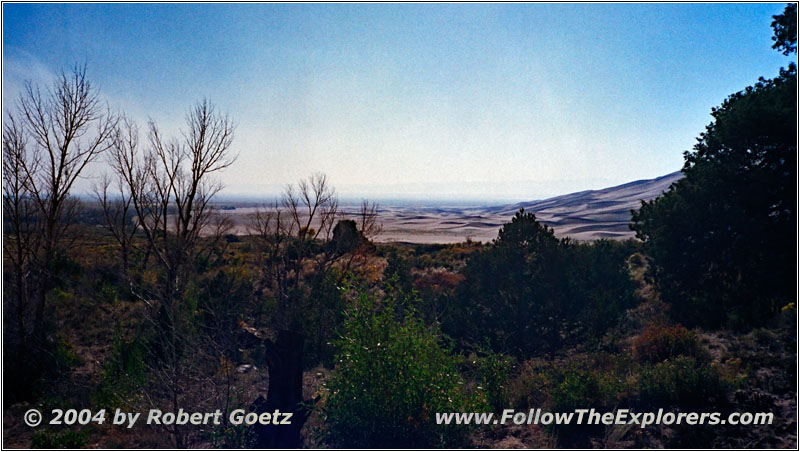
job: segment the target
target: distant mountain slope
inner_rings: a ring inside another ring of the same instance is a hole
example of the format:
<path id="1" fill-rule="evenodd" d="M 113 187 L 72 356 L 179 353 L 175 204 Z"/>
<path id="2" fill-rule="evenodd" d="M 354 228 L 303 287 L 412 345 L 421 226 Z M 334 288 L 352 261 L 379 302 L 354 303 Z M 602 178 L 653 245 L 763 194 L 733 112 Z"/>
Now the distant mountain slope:
<path id="1" fill-rule="evenodd" d="M 485 242 L 495 239 L 502 225 L 508 222 L 520 208 L 534 212 L 539 220 L 553 228 L 558 237 L 567 236 L 577 240 L 594 240 L 603 238 L 624 239 L 633 237 L 634 233 L 629 230 L 630 211 L 639 208 L 641 200 L 651 200 L 667 190 L 672 183 L 683 177 L 682 173 L 676 172 L 654 179 L 636 181 L 613 187 L 597 190 L 583 191 L 541 200 L 491 207 L 477 207 L 382 205 L 378 211 L 378 220 L 382 225 L 382 231 L 376 239 L 380 242 L 434 243 L 456 243 L 469 239 Z M 238 234 L 250 234 L 247 224 L 255 207 L 243 205 L 229 212 Z M 356 209 L 345 214 L 357 216 Z"/>
<path id="2" fill-rule="evenodd" d="M 603 238 L 624 238 L 633 237 L 633 232 L 629 230 L 630 210 L 639 208 L 642 200 L 650 200 L 662 194 L 674 182 L 683 177 L 682 172 L 676 172 L 654 179 L 636 181 L 600 190 L 583 191 L 538 201 L 520 203 L 489 209 L 490 213 L 509 216 L 521 208 L 535 212 L 538 219 L 554 229 L 558 236 L 567 236 L 582 240 L 589 240 Z"/>
<path id="3" fill-rule="evenodd" d="M 641 200 L 650 200 L 660 195 L 674 182 L 682 177 L 682 173 L 678 172 L 650 180 L 641 180 L 600 190 L 584 191 L 542 200 L 492 207 L 430 207 L 382 206 L 379 210 L 379 220 L 384 227 L 377 241 L 384 242 L 435 243 L 453 243 L 462 241 L 467 238 L 487 242 L 496 238 L 500 227 L 511 219 L 515 212 L 522 208 L 536 213 L 538 219 L 554 229 L 559 237 L 568 236 L 578 240 L 594 240 L 602 238 L 624 239 L 633 237 L 634 233 L 628 229 L 631 210 L 639 208 Z"/>

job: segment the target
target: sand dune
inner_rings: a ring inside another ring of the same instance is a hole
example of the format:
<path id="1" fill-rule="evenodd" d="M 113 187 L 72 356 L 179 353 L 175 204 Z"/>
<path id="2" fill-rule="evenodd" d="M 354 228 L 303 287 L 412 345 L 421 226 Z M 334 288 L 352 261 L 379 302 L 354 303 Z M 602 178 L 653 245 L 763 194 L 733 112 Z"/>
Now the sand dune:
<path id="1" fill-rule="evenodd" d="M 558 237 L 570 237 L 577 240 L 594 240 L 602 238 L 625 239 L 633 237 L 633 232 L 629 230 L 630 210 L 639 208 L 641 200 L 650 200 L 661 194 L 674 182 L 682 177 L 682 173 L 676 172 L 656 179 L 636 181 L 600 190 L 583 191 L 542 200 L 487 207 L 399 206 L 381 205 L 378 212 L 383 229 L 376 241 L 383 242 L 429 243 L 456 243 L 469 239 L 486 242 L 495 239 L 501 226 L 510 220 L 520 208 L 534 212 L 539 220 L 553 228 Z M 236 233 L 247 234 L 248 216 L 255 212 L 255 207 L 237 206 L 234 210 L 225 212 L 231 213 Z"/>
<path id="2" fill-rule="evenodd" d="M 641 200 L 650 200 L 664 192 L 674 182 L 682 177 L 682 173 L 678 172 L 650 180 L 641 180 L 600 190 L 583 191 L 542 200 L 482 208 L 400 207 L 385 206 L 378 210 L 383 227 L 379 242 L 440 243 L 451 243 L 463 241 L 468 238 L 479 241 L 489 241 L 495 238 L 502 224 L 509 221 L 520 208 L 535 212 L 538 219 L 554 229 L 556 235 L 563 237 L 568 236 L 577 240 L 594 240 L 602 238 L 625 239 L 633 237 L 633 232 L 629 230 L 630 210 L 638 208 Z"/>

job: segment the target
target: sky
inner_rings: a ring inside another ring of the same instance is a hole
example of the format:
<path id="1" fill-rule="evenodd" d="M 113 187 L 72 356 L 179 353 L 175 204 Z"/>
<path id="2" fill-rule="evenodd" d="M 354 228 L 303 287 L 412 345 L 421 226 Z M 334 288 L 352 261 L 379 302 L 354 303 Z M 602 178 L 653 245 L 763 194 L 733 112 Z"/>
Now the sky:
<path id="1" fill-rule="evenodd" d="M 271 195 L 284 186 L 319 171 L 326 174 L 342 196 L 527 200 L 661 176 L 681 169 L 683 157 L 712 118 L 709 112 L 729 95 L 765 77 L 774 77 L 789 59 L 771 48 L 771 17 L 783 11 L 783 4 L 222 4 L 3 4 L 3 112 L 12 111 L 25 79 L 48 85 L 58 72 L 86 62 L 88 75 L 114 110 L 128 114 L 143 126 L 149 118 L 178 137 L 188 108 L 205 97 L 237 122 L 233 151 L 239 155 L 236 163 L 220 175 L 227 194 Z M 77 190 L 86 190 L 105 167 L 97 163 Z"/>

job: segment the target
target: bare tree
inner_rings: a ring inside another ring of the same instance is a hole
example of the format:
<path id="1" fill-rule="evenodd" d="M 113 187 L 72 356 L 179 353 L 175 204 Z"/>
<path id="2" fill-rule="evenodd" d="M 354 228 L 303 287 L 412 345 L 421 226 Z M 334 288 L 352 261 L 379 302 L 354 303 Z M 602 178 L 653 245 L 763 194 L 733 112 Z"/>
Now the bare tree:
<path id="1" fill-rule="evenodd" d="M 29 283 L 35 253 L 38 248 L 38 212 L 31 196 L 30 182 L 26 167 L 35 168 L 34 162 L 28 161 L 27 138 L 14 117 L 7 117 L 3 129 L 3 158 L 2 162 L 4 234 L 3 246 L 4 256 L 11 265 L 14 280 L 11 292 L 14 305 L 16 336 L 18 344 L 18 359 L 24 360 L 27 353 L 27 328 L 31 296 L 34 285 Z"/>
<path id="2" fill-rule="evenodd" d="M 43 340 L 47 294 L 52 287 L 54 279 L 52 267 L 53 260 L 68 248 L 74 237 L 68 233 L 78 204 L 70 195 L 75 183 L 86 167 L 110 146 L 111 134 L 116 124 L 116 118 L 101 103 L 98 92 L 87 79 L 85 67 L 76 66 L 70 74 L 62 72 L 51 88 L 44 91 L 29 81 L 19 100 L 16 111 L 7 115 L 8 127 L 4 127 L 4 157 L 9 157 L 8 164 L 9 176 L 4 178 L 4 207 L 4 215 L 14 223 L 14 218 L 32 218 L 28 215 L 21 215 L 22 209 L 28 212 L 35 210 L 35 227 L 27 231 L 36 237 L 35 241 L 23 239 L 18 228 L 14 227 L 14 243 L 25 245 L 16 246 L 16 257 L 20 257 L 19 250 L 25 249 L 30 267 L 26 275 L 28 281 L 35 279 L 35 292 L 28 303 L 33 305 L 33 319 L 29 337 L 38 344 Z"/>
<path id="3" fill-rule="evenodd" d="M 101 180 L 100 185 L 95 187 L 95 194 L 101 206 L 106 227 L 120 246 L 120 258 L 121 262 L 120 275 L 123 281 L 127 283 L 130 257 L 134 239 L 138 226 L 138 217 L 133 215 L 132 196 L 124 189 L 124 183 L 121 178 L 117 178 L 115 185 L 112 189 L 112 178 L 105 174 Z M 115 189 L 114 193 L 110 192 Z"/>
<path id="4" fill-rule="evenodd" d="M 340 208 L 336 194 L 325 175 L 316 173 L 309 178 L 286 188 L 280 202 L 269 208 L 257 211 L 253 216 L 250 228 L 251 234 L 258 238 L 263 250 L 260 266 L 262 271 L 261 288 L 265 295 L 272 295 L 278 302 L 273 326 L 277 331 L 274 338 L 264 340 L 270 380 L 267 398 L 255 404 L 261 412 L 295 412 L 292 428 L 266 426 L 257 428 L 258 447 L 292 448 L 300 446 L 300 430 L 308 413 L 300 407 L 304 401 L 302 395 L 303 350 L 307 333 L 302 326 L 304 301 L 310 297 L 310 288 L 318 278 L 323 278 L 334 265 L 343 265 L 343 275 L 356 260 L 355 256 L 366 248 L 365 230 L 372 237 L 380 231 L 376 219 L 376 206 L 365 201 L 356 217 L 358 221 L 348 220 Z"/>
<path id="5" fill-rule="evenodd" d="M 378 205 L 375 203 L 363 198 L 360 209 L 357 215 L 358 228 L 362 235 L 368 239 L 371 240 L 375 239 L 382 231 L 382 226 L 378 219 Z"/>
<path id="6" fill-rule="evenodd" d="M 321 238 L 328 240 L 338 213 L 338 200 L 325 175 L 315 174 L 308 179 L 300 181 L 297 187 L 290 185 L 285 189 L 280 205 L 256 213 L 251 224 L 251 231 L 261 238 L 267 252 L 266 259 L 262 262 L 263 282 L 277 297 L 279 318 L 277 322 L 279 328 L 288 329 L 292 328 L 292 324 L 298 304 L 295 299 L 299 294 L 304 275 L 303 268 L 305 263 L 311 259 L 317 265 L 324 264 L 327 256 L 309 252 L 313 242 Z"/>
<path id="7" fill-rule="evenodd" d="M 210 203 L 222 187 L 220 182 L 212 179 L 213 174 L 230 166 L 236 158 L 230 154 L 234 128 L 232 121 L 226 116 L 217 114 L 213 106 L 205 100 L 193 107 L 186 116 L 187 128 L 182 140 L 164 138 L 154 121 L 149 123 L 149 148 L 143 153 L 138 152 L 135 125 L 124 120 L 125 126 L 112 152 L 112 167 L 121 179 L 136 212 L 138 223 L 161 266 L 167 273 L 167 285 L 162 289 L 166 301 L 174 298 L 172 294 L 182 292 L 183 284 L 180 274 L 187 269 L 187 262 L 195 255 L 199 239 L 205 234 L 212 232 L 220 234 L 224 231 Z"/>
<path id="8" fill-rule="evenodd" d="M 275 339 L 265 339 L 266 361 L 269 372 L 269 386 L 266 400 L 259 399 L 256 403 L 259 412 L 271 412 L 275 410 L 295 413 L 293 425 L 280 428 L 265 426 L 257 428 L 258 447 L 294 448 L 300 445 L 300 433 L 306 414 L 301 407 L 303 401 L 302 386 L 304 335 L 299 326 L 301 304 L 307 287 L 302 284 L 305 278 L 318 273 L 328 260 L 327 255 L 314 252 L 313 245 L 320 238 L 329 238 L 338 212 L 338 202 L 335 192 L 329 184 L 326 175 L 316 174 L 308 179 L 287 187 L 279 204 L 256 213 L 250 226 L 252 234 L 259 238 L 264 251 L 261 263 L 262 277 L 262 290 L 274 296 L 277 302 L 275 325 L 277 331 Z"/>
<path id="9" fill-rule="evenodd" d="M 156 287 L 151 290 L 144 287 L 134 288 L 136 294 L 149 308 L 149 320 L 157 334 L 159 350 L 153 352 L 163 358 L 159 364 L 150 368 L 155 381 L 163 382 L 164 398 L 168 399 L 175 411 L 179 408 L 184 386 L 191 373 L 191 358 L 192 348 L 185 333 L 189 328 L 183 301 L 187 285 L 192 276 L 194 259 L 202 252 L 213 246 L 226 230 L 229 223 L 216 214 L 210 202 L 223 186 L 213 178 L 216 173 L 230 166 L 235 159 L 230 148 L 233 140 L 234 124 L 228 116 L 218 114 L 210 103 L 204 100 L 190 109 L 186 117 L 186 130 L 181 138 L 166 139 L 153 121 L 149 123 L 148 146 L 143 152 L 139 149 L 136 128 L 132 122 L 125 120 L 119 129 L 112 153 L 112 167 L 120 178 L 137 216 L 137 226 L 143 233 L 145 242 L 163 274 Z M 185 437 L 177 426 L 169 430 L 179 447 L 186 446 Z"/>

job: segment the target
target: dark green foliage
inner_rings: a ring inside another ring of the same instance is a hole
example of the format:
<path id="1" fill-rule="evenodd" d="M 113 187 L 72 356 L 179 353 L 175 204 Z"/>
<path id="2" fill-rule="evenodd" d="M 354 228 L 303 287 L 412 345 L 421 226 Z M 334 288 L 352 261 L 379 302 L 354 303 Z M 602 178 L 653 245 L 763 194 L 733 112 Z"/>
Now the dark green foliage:
<path id="1" fill-rule="evenodd" d="M 85 447 L 88 439 L 88 433 L 81 431 L 65 431 L 60 433 L 56 433 L 46 429 L 35 432 L 32 437 L 31 449 L 77 449 Z"/>
<path id="2" fill-rule="evenodd" d="M 235 336 L 239 329 L 239 323 L 243 318 L 244 314 L 254 304 L 252 275 L 248 269 L 242 266 L 230 265 L 219 270 L 201 279 L 195 303 L 197 307 L 196 314 L 200 330 L 220 347 L 222 352 L 231 359 L 238 355 L 238 347 Z"/>
<path id="3" fill-rule="evenodd" d="M 452 313 L 444 319 L 444 329 L 450 335 L 461 339 L 464 344 L 488 344 L 496 352 L 510 353 L 520 357 L 555 351 L 562 347 L 599 336 L 614 323 L 621 312 L 634 304 L 633 285 L 628 274 L 626 259 L 634 250 L 633 244 L 602 241 L 595 244 L 576 244 L 556 238 L 551 229 L 536 221 L 535 215 L 521 211 L 501 229 L 498 237 L 489 249 L 471 254 L 463 274 L 466 279 L 458 286 L 458 303 Z"/>
<path id="4" fill-rule="evenodd" d="M 408 258 L 411 262 L 412 266 L 417 269 L 438 268 L 442 268 L 450 270 L 461 270 L 468 256 L 475 251 L 483 248 L 485 246 L 480 242 L 473 242 L 469 240 L 464 242 L 452 244 L 419 244 L 409 245 L 412 251 Z M 379 253 L 383 251 L 385 255 L 385 249 L 379 249 Z"/>
<path id="5" fill-rule="evenodd" d="M 576 409 L 594 409 L 601 412 L 607 412 L 619 407 L 624 401 L 627 388 L 623 373 L 601 363 L 578 361 L 554 368 L 549 378 L 551 385 L 548 389 L 551 401 L 550 408 L 553 412 L 572 412 Z M 589 437 L 602 435 L 605 427 L 601 425 L 579 425 L 575 423 L 566 425 L 558 425 L 552 424 L 548 427 L 557 434 L 560 447 L 590 447 Z"/>
<path id="6" fill-rule="evenodd" d="M 774 31 L 773 42 L 774 40 L 773 48 L 779 50 L 785 55 L 797 52 L 797 3 L 788 3 L 782 14 L 773 16 L 772 26 Z"/>
<path id="7" fill-rule="evenodd" d="M 397 248 L 392 248 L 387 257 L 387 266 L 384 271 L 384 281 L 394 280 L 393 284 L 395 289 L 399 290 L 403 293 L 410 294 L 413 288 L 414 281 L 411 272 L 411 266 L 409 261 L 399 252 Z"/>
<path id="8" fill-rule="evenodd" d="M 310 368 L 320 364 L 330 368 L 333 364 L 335 349 L 332 343 L 335 338 L 335 333 L 341 324 L 345 308 L 342 293 L 342 288 L 338 286 L 338 272 L 330 271 L 317 277 L 313 283 L 310 295 L 304 299 L 303 315 L 300 321 L 301 327 L 307 336 L 304 345 L 304 360 L 306 368 Z"/>
<path id="9" fill-rule="evenodd" d="M 78 261 L 73 257 L 63 252 L 58 252 L 48 263 L 47 270 L 53 279 L 53 285 L 57 288 L 65 288 L 76 282 L 82 274 L 84 269 Z"/>
<path id="10" fill-rule="evenodd" d="M 725 325 L 742 327 L 763 324 L 778 312 L 779 308 L 794 299 L 796 280 L 796 182 L 797 148 L 796 67 L 793 63 L 772 80 L 760 79 L 758 83 L 728 97 L 721 106 L 712 110 L 713 121 L 700 136 L 693 152 L 685 152 L 684 178 L 674 184 L 666 194 L 642 205 L 633 215 L 631 227 L 644 242 L 651 265 L 649 275 L 655 282 L 674 319 L 689 326 L 718 327 Z M 775 47 L 787 54 L 796 52 L 796 5 L 790 4 L 773 22 Z"/>
<path id="11" fill-rule="evenodd" d="M 97 298 L 102 302 L 107 304 L 112 305 L 116 303 L 119 297 L 119 289 L 117 284 L 116 286 L 113 282 L 103 279 L 98 282 L 96 289 L 97 294 Z"/>
<path id="12" fill-rule="evenodd" d="M 682 411 L 697 410 L 708 410 L 712 408 L 722 408 L 727 402 L 727 394 L 732 388 L 730 383 L 721 378 L 716 368 L 703 363 L 691 357 L 679 356 L 670 360 L 656 364 L 643 370 L 639 380 L 639 394 L 638 403 L 640 407 L 652 409 L 674 407 L 680 407 Z"/>
<path id="13" fill-rule="evenodd" d="M 563 273 L 558 270 L 561 265 L 563 243 L 554 236 L 552 230 L 537 222 L 533 214 L 520 211 L 500 231 L 491 249 L 471 255 L 464 271 L 465 280 L 459 287 L 459 304 L 455 313 L 445 321 L 445 331 L 454 337 L 465 338 L 475 344 L 487 343 L 496 352 L 527 356 L 543 349 L 553 349 L 561 342 L 560 334 L 563 330 L 563 311 L 567 304 L 566 292 L 556 289 L 564 286 Z"/>
<path id="14" fill-rule="evenodd" d="M 499 354 L 491 354 L 476 359 L 477 369 L 477 375 L 485 394 L 488 405 L 495 412 L 501 412 L 509 407 L 511 395 L 510 386 L 513 368 L 515 361 L 513 358 Z"/>
<path id="15" fill-rule="evenodd" d="M 621 393 L 622 383 L 612 374 L 597 370 L 574 367 L 570 367 L 563 372 L 561 383 L 556 385 L 551 395 L 553 402 L 553 411 L 558 412 L 569 412 L 576 409 L 592 407 L 598 410 L 612 408 L 615 404 L 617 395 Z"/>
<path id="16" fill-rule="evenodd" d="M 100 406 L 127 408 L 132 407 L 146 379 L 145 350 L 141 343 L 136 339 L 128 341 L 124 337 L 118 325 L 115 331 L 111 351 L 111 355 L 104 364 L 102 382 L 96 397 Z"/>
<path id="17" fill-rule="evenodd" d="M 584 339 L 591 340 L 598 337 L 615 325 L 622 313 L 636 304 L 634 296 L 635 284 L 631 279 L 628 261 L 629 257 L 637 251 L 638 244 L 631 240 L 620 242 L 603 239 L 590 243 L 572 243 L 569 249 L 568 266 L 566 270 L 568 277 L 566 288 L 575 317 Z"/>
<path id="18" fill-rule="evenodd" d="M 791 68 L 772 80 L 761 80 L 757 84 L 731 96 L 719 107 L 712 111 L 714 120 L 700 137 L 694 151 L 685 153 L 684 178 L 675 183 L 664 195 L 642 205 L 633 215 L 632 226 L 643 243 L 651 263 L 650 272 L 674 319 L 688 326 L 717 327 L 723 325 L 760 324 L 776 313 L 780 307 L 793 299 L 795 292 L 797 122 L 796 103 L 796 72 Z"/>
<path id="19" fill-rule="evenodd" d="M 349 448 L 404 448 L 457 447 L 465 443 L 465 427 L 454 425 L 444 426 L 435 424 L 435 412 L 477 411 L 484 408 L 475 403 L 476 398 L 467 394 L 458 367 L 462 359 L 441 344 L 441 335 L 434 329 L 425 326 L 410 306 L 399 319 L 397 313 L 397 300 L 391 297 L 381 300 L 362 293 L 347 311 L 341 335 L 338 341 L 337 368 L 327 383 L 329 394 L 324 404 L 325 426 L 325 439 L 331 446 Z M 413 300 L 404 300 L 403 305 L 413 305 Z"/>

